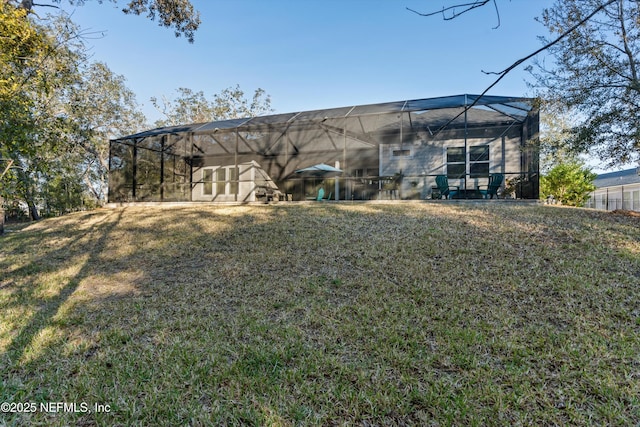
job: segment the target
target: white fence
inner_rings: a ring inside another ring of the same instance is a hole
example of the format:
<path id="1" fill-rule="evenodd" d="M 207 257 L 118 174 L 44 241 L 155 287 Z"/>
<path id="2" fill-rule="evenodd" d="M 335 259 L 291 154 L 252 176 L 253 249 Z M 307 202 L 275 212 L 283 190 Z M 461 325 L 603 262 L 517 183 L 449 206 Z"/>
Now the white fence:
<path id="1" fill-rule="evenodd" d="M 620 209 L 636 211 L 640 211 L 640 200 L 636 197 L 623 198 L 619 197 L 600 197 L 597 195 L 589 199 L 585 205 L 586 207 L 591 208 L 611 211 Z"/>

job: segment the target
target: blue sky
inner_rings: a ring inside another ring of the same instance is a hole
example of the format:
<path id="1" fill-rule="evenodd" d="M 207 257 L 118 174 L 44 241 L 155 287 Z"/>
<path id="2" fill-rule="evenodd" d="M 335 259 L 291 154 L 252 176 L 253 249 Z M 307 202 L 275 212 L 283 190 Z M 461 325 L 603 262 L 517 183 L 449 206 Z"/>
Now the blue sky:
<path id="1" fill-rule="evenodd" d="M 62 6 L 85 31 L 97 32 L 97 37 L 89 41 L 93 60 L 106 62 L 113 72 L 126 76 L 127 86 L 135 92 L 149 123 L 161 118 L 150 101 L 151 97 L 174 97 L 179 86 L 202 91 L 210 98 L 224 89 L 238 85 L 250 96 L 256 88 L 262 88 L 271 96 L 273 109 L 279 113 L 294 112 L 362 104 L 482 92 L 497 78 L 482 71 L 500 71 L 543 45 L 537 37 L 547 35 L 546 28 L 535 20 L 554 0 L 497 0 L 500 24 L 492 2 L 450 21 L 443 20 L 441 16 L 421 17 L 406 8 L 429 12 L 467 1 L 455 0 L 191 0 L 201 14 L 202 23 L 193 44 L 144 17 L 122 14 L 121 7 L 106 0 L 102 5 L 92 0 L 79 7 Z M 526 82 L 531 79 L 525 69 L 529 61 L 508 74 L 489 94 L 516 96 L 532 96 Z M 588 165 L 596 172 L 603 172 L 596 160 L 588 160 Z"/>
<path id="2" fill-rule="evenodd" d="M 126 77 L 128 87 L 134 91 L 150 123 L 161 117 L 149 101 L 150 97 L 174 96 L 177 87 L 185 87 L 211 95 L 238 84 L 249 95 L 258 87 L 271 95 L 273 108 L 280 113 L 296 111 L 467 93 L 480 93 L 496 78 L 481 71 L 498 71 L 541 46 L 537 36 L 545 34 L 545 28 L 534 20 L 552 0 L 498 0 L 500 27 L 493 29 L 499 21 L 492 3 L 451 21 L 445 21 L 439 16 L 421 17 L 407 10 L 407 6 L 422 11 L 436 10 L 460 1 L 450 0 L 192 0 L 193 5 L 200 11 L 202 23 L 193 44 L 174 36 L 173 31 L 143 17 L 124 15 L 118 6 L 106 1 L 102 5 L 94 0 L 78 7 L 63 6 L 83 29 L 99 32 L 105 36 L 90 41 L 94 60 L 106 62 L 113 71 Z M 525 83 L 527 74 L 522 67 L 508 75 L 490 94 L 524 96 L 531 95 Z"/>

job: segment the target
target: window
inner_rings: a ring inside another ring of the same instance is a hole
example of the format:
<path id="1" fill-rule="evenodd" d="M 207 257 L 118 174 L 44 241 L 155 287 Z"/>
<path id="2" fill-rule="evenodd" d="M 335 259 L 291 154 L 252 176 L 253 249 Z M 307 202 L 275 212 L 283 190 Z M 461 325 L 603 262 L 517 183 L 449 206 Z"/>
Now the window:
<path id="1" fill-rule="evenodd" d="M 448 178 L 453 179 L 459 179 L 464 177 L 466 170 L 466 153 L 464 147 L 448 147 L 447 150 L 447 174 Z"/>
<path id="2" fill-rule="evenodd" d="M 203 195 L 213 195 L 213 170 L 211 169 L 203 169 L 202 173 L 203 189 Z"/>
<path id="3" fill-rule="evenodd" d="M 467 152 L 464 147 L 451 147 L 447 148 L 447 176 L 451 179 L 459 179 L 463 178 L 467 172 L 467 161 L 468 163 L 468 169 L 470 178 L 489 177 L 489 145 L 483 145 L 481 146 L 472 146 L 468 148 L 468 160 L 467 157 Z"/>
<path id="4" fill-rule="evenodd" d="M 233 195 L 238 193 L 239 187 L 239 169 L 233 166 L 228 166 L 226 167 L 210 167 L 202 169 L 202 179 L 203 185 L 202 194 L 206 196 L 221 195 Z M 214 183 L 215 185 L 215 195 L 214 192 Z"/>
<path id="5" fill-rule="evenodd" d="M 216 180 L 216 194 L 220 195 L 221 194 L 225 194 L 226 182 L 226 172 L 227 172 L 226 168 L 221 167 L 217 169 L 216 174 L 217 175 Z"/>
<path id="6" fill-rule="evenodd" d="M 624 204 L 623 209 L 632 210 L 640 210 L 640 190 L 630 191 L 625 191 L 623 196 L 624 200 Z"/>
<path id="7" fill-rule="evenodd" d="M 391 159 L 412 158 L 414 151 L 412 147 L 405 144 L 390 144 L 385 149 Z"/>
<path id="8" fill-rule="evenodd" d="M 393 157 L 410 157 L 411 155 L 411 150 L 409 149 L 401 149 L 397 150 L 393 150 L 392 153 Z"/>
<path id="9" fill-rule="evenodd" d="M 469 165 L 470 177 L 472 178 L 489 177 L 489 145 L 484 145 L 482 146 L 473 146 L 469 148 Z"/>
<path id="10" fill-rule="evenodd" d="M 599 209 L 606 209 L 606 199 L 604 194 L 600 194 L 602 195 L 597 196 L 597 204 L 596 208 Z"/>
<path id="11" fill-rule="evenodd" d="M 238 177 L 238 168 L 234 167 L 230 167 L 232 168 L 229 168 L 229 177 L 230 185 L 229 194 L 233 195 L 238 193 L 239 186 Z"/>

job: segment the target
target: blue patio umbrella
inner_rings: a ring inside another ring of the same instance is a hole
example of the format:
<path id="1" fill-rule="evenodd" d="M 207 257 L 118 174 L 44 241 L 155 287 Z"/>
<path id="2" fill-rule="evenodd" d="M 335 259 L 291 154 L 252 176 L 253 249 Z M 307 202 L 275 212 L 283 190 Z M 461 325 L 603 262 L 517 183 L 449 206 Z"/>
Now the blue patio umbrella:
<path id="1" fill-rule="evenodd" d="M 326 164 L 322 163 L 300 169 L 295 171 L 296 174 L 312 177 L 323 177 L 334 176 L 342 173 L 342 170 Z"/>
<path id="2" fill-rule="evenodd" d="M 308 177 L 322 179 L 331 177 L 335 177 L 343 173 L 341 169 L 322 163 L 300 169 L 294 172 L 304 177 Z M 338 200 L 339 190 L 339 183 L 336 178 L 335 185 L 335 192 L 334 194 L 335 200 Z"/>

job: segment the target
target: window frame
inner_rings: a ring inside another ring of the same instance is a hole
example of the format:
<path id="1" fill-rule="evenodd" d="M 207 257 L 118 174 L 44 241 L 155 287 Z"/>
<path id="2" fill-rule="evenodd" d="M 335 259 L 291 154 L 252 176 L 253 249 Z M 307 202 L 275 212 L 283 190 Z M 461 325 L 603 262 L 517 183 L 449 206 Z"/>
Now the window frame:
<path id="1" fill-rule="evenodd" d="M 213 178 L 214 176 L 215 168 L 202 168 L 201 180 L 203 184 L 202 191 L 202 196 L 213 196 L 213 186 L 214 182 Z"/>
<path id="2" fill-rule="evenodd" d="M 213 166 L 203 167 L 202 169 L 201 181 L 203 185 L 201 193 L 205 196 L 234 195 L 239 192 L 239 167 L 232 165 L 228 166 Z"/>
<path id="3" fill-rule="evenodd" d="M 489 144 L 483 145 L 476 145 L 469 147 L 468 153 L 469 167 L 469 178 L 488 178 L 490 174 L 490 153 Z M 472 151 L 481 151 L 478 149 L 482 149 L 482 153 L 478 156 L 472 159 Z M 477 169 L 478 165 L 482 167 L 482 171 L 479 172 Z"/>
<path id="4" fill-rule="evenodd" d="M 446 165 L 447 167 L 446 174 L 449 179 L 464 179 L 466 172 L 467 168 L 466 163 L 466 153 L 467 151 L 464 146 L 458 146 L 454 147 L 446 147 L 445 154 Z M 461 175 L 458 170 L 457 173 L 452 172 L 452 169 L 458 169 L 462 165 L 463 169 Z M 460 150 L 462 154 L 453 154 L 453 150 Z M 461 156 L 464 160 L 460 160 Z"/>
<path id="5" fill-rule="evenodd" d="M 481 145 L 461 146 L 455 146 L 445 147 L 445 154 L 446 174 L 449 179 L 463 179 L 467 176 L 472 179 L 481 178 L 488 178 L 490 174 L 491 157 L 489 144 L 479 144 Z"/>

